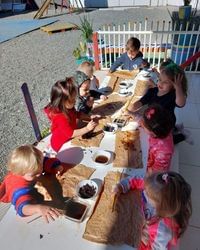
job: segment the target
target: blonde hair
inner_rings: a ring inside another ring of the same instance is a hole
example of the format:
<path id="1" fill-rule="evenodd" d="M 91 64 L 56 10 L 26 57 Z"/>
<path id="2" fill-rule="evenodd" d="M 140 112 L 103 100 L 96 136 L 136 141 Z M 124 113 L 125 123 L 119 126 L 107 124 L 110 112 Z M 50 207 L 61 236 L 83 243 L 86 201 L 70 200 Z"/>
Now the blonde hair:
<path id="1" fill-rule="evenodd" d="M 11 152 L 8 159 L 8 170 L 15 174 L 19 175 L 23 175 L 29 172 L 35 173 L 36 172 L 42 167 L 43 163 L 43 156 L 42 152 L 35 147 L 31 145 L 24 145 L 19 147 L 18 147 Z"/>
<path id="2" fill-rule="evenodd" d="M 87 76 L 91 78 L 93 76 L 94 68 L 93 70 L 94 64 L 88 61 L 85 61 L 83 62 L 79 65 L 78 70 L 86 74 Z"/>
<path id="3" fill-rule="evenodd" d="M 191 187 L 184 179 L 181 175 L 175 172 L 156 172 L 146 177 L 145 182 L 145 190 L 147 193 L 148 197 L 152 199 L 156 204 L 156 211 L 158 216 L 163 218 L 166 217 L 170 217 L 174 219 L 180 227 L 179 230 L 178 237 L 180 237 L 185 231 L 188 225 L 189 219 L 192 213 L 191 196 Z"/>

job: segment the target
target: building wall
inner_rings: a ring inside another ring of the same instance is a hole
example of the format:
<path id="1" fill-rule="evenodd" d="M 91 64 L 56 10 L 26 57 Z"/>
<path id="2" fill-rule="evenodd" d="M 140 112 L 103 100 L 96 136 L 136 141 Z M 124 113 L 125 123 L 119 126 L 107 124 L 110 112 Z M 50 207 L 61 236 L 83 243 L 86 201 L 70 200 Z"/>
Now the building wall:
<path id="1" fill-rule="evenodd" d="M 100 8 L 126 6 L 144 6 L 142 5 L 149 6 L 163 6 L 170 5 L 179 6 L 183 5 L 183 0 L 175 0 L 177 1 L 171 0 L 95 0 L 80 0 L 77 2 L 81 2 L 84 7 L 93 8 Z M 196 1 L 192 1 L 192 3 L 191 3 L 193 7 L 194 8 L 196 4 Z M 74 6 L 76 6 L 76 1 L 72 0 L 71 1 Z M 199 1 L 198 8 L 199 10 L 200 8 L 200 3 Z M 79 6 L 80 8 L 80 3 Z"/>

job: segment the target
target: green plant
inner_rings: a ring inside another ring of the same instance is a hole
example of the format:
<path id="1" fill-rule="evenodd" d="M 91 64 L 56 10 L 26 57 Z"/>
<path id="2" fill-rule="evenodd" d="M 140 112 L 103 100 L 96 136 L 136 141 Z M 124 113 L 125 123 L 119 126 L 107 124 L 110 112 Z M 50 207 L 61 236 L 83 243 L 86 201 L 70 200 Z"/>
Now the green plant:
<path id="1" fill-rule="evenodd" d="M 93 27 L 93 23 L 89 17 L 89 16 L 84 15 L 82 19 L 80 16 L 80 25 L 76 25 L 78 29 L 82 31 L 81 35 L 83 42 L 90 42 L 92 41 Z"/>
<path id="2" fill-rule="evenodd" d="M 45 127 L 41 132 L 42 138 L 43 138 L 49 135 L 51 132 L 49 127 Z"/>
<path id="3" fill-rule="evenodd" d="M 87 47 L 86 42 L 83 42 L 81 40 L 79 44 L 81 52 L 86 53 Z"/>
<path id="4" fill-rule="evenodd" d="M 77 48 L 73 50 L 73 55 L 76 59 L 80 59 L 81 57 L 81 52 L 80 48 L 77 47 Z"/>

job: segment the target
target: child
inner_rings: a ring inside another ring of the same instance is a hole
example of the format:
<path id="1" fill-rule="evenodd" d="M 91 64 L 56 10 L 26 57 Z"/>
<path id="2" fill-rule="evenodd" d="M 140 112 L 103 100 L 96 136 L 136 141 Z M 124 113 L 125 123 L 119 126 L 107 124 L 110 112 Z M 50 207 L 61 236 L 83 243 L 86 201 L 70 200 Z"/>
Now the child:
<path id="1" fill-rule="evenodd" d="M 147 176 L 144 180 L 140 178 L 134 178 L 130 177 L 122 180 L 114 187 L 114 192 L 119 194 L 128 192 L 129 190 L 138 189 L 142 189 L 142 207 L 145 219 L 144 225 L 142 229 L 142 235 L 139 250 L 152 250 L 154 249 L 159 250 L 170 249 L 171 246 L 177 244 L 177 240 L 182 236 L 186 229 L 192 212 L 191 199 L 191 187 L 183 178 L 180 174 L 173 172 L 165 172 L 161 173 L 157 172 Z"/>
<path id="2" fill-rule="evenodd" d="M 86 114 L 88 114 L 92 109 L 94 102 L 94 98 L 90 96 L 90 78 L 84 73 L 80 71 L 76 71 L 74 78 L 75 83 L 78 90 L 78 93 L 76 99 L 75 107 L 78 112 L 82 112 Z"/>
<path id="3" fill-rule="evenodd" d="M 38 177 L 43 173 L 53 173 L 55 174 L 63 171 L 63 166 L 60 165 L 60 161 L 56 159 L 44 159 L 42 152 L 38 150 L 38 149 L 31 145 L 25 145 L 17 148 L 12 151 L 9 157 L 8 163 L 8 167 L 9 173 L 8 173 L 0 187 L 0 202 L 11 202 L 15 207 L 16 211 L 19 216 L 29 216 L 37 213 L 43 217 L 48 222 L 60 216 L 60 212 L 55 208 L 36 203 L 38 202 L 34 198 L 34 185 Z"/>
<path id="4" fill-rule="evenodd" d="M 129 38 L 126 44 L 126 52 L 124 53 L 118 58 L 117 59 L 111 67 L 110 70 L 111 74 L 113 72 L 120 66 L 125 70 L 129 70 L 131 71 L 136 68 L 138 68 L 143 65 L 143 54 L 139 51 L 140 47 L 140 40 L 134 37 L 130 37 L 132 38 Z M 146 65 L 146 62 L 145 63 Z"/>
<path id="5" fill-rule="evenodd" d="M 176 107 L 180 108 L 184 106 L 186 102 L 187 94 L 187 80 L 185 74 L 185 73 L 179 66 L 174 63 L 171 62 L 161 70 L 159 78 L 159 80 L 156 87 L 152 88 L 150 88 L 147 92 L 140 100 L 136 102 L 129 108 L 130 114 L 140 108 L 144 105 L 146 104 L 150 105 L 154 103 L 160 104 L 163 107 L 169 111 L 171 115 L 173 120 L 173 125 L 175 129 L 175 127 L 176 119 L 174 111 Z M 174 136 L 174 143 L 176 144 L 181 141 L 184 139 L 181 139 Z"/>
<path id="6" fill-rule="evenodd" d="M 173 124 L 170 115 L 167 110 L 166 110 L 159 105 L 153 105 L 146 109 L 140 122 L 141 126 L 142 126 L 149 136 L 148 162 L 147 163 L 147 173 L 159 171 L 169 171 L 171 160 L 173 154 L 174 148 L 172 133 Z"/>
<path id="7" fill-rule="evenodd" d="M 88 61 L 83 61 L 85 62 L 81 63 L 79 67 L 77 72 L 80 71 L 86 74 L 90 79 L 90 96 L 91 96 L 98 99 L 104 100 L 108 99 L 106 98 L 108 97 L 103 94 L 103 90 L 99 89 L 99 81 L 93 73 L 94 73 L 94 65 L 93 63 Z"/>
<path id="8" fill-rule="evenodd" d="M 73 82 L 73 78 L 66 78 L 66 80 L 56 82 L 53 86 L 51 92 L 51 97 L 50 102 L 44 110 L 52 124 L 51 125 L 51 130 L 52 134 L 51 139 L 51 146 L 55 151 L 59 151 L 63 144 L 70 140 L 70 139 L 74 137 L 81 136 L 93 130 L 97 125 L 97 116 L 91 116 L 85 115 L 76 111 L 74 107 L 76 101 L 77 95 L 77 89 Z M 77 120 L 78 118 L 82 119 L 86 119 L 90 120 L 88 124 L 84 127 L 80 129 L 77 129 Z"/>

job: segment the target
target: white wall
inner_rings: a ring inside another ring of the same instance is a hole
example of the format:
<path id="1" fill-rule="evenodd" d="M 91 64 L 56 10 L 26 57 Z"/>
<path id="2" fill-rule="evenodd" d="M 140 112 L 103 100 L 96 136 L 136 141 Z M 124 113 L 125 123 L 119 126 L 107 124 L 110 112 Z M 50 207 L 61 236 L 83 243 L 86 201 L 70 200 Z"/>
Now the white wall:
<path id="1" fill-rule="evenodd" d="M 140 6 L 144 5 L 149 6 L 163 6 L 170 5 L 179 6 L 183 5 L 183 0 L 77 0 L 77 2 L 81 2 L 83 6 L 87 7 L 96 8 L 94 7 L 100 8 L 126 6 Z M 191 4 L 193 7 L 194 8 L 197 0 L 192 0 Z M 71 0 L 72 4 L 75 6 L 76 6 L 76 2 L 75 0 Z M 199 1 L 198 8 L 199 10 L 200 8 L 200 3 Z M 80 3 L 79 6 L 80 8 Z"/>

